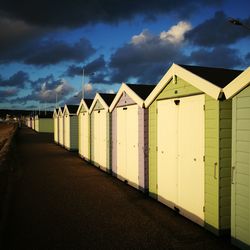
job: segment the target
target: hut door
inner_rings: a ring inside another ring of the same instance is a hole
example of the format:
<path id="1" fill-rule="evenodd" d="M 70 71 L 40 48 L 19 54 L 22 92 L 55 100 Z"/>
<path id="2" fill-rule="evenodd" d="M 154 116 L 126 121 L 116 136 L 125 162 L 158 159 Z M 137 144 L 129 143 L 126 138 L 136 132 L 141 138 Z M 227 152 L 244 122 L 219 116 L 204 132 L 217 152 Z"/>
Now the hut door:
<path id="1" fill-rule="evenodd" d="M 107 126 L 107 120 L 106 115 L 107 117 L 107 112 L 103 109 L 104 110 L 100 110 L 99 114 L 98 112 L 99 126 L 99 136 L 100 142 L 99 140 L 100 146 L 99 150 L 100 149 L 99 155 L 100 163 L 99 161 L 100 166 L 105 167 L 106 169 L 107 165 L 107 161 L 106 163 L 107 155 L 107 130 L 106 132 Z"/>
<path id="2" fill-rule="evenodd" d="M 180 100 L 178 118 L 178 204 L 181 213 L 199 224 L 203 224 L 204 214 L 203 208 L 204 204 L 204 138 L 204 108 L 205 100 L 204 95 L 199 95 L 182 98 Z"/>
<path id="3" fill-rule="evenodd" d="M 163 100 L 158 102 L 158 129 L 157 127 L 158 134 L 157 138 L 158 144 L 158 172 L 157 170 L 158 178 L 158 198 L 160 201 L 173 208 L 177 202 L 177 191 L 178 187 L 177 176 L 178 171 L 177 156 L 177 146 L 178 128 L 178 107 L 173 100 Z"/>
<path id="4" fill-rule="evenodd" d="M 93 111 L 93 116 L 94 114 L 93 121 L 93 133 L 94 131 L 93 139 L 94 147 L 93 145 L 94 150 L 93 159 L 95 164 L 99 164 L 100 158 L 99 160 L 100 148 L 99 136 L 100 138 L 99 128 L 100 124 L 99 123 L 99 116 L 98 111 Z"/>
<path id="5" fill-rule="evenodd" d="M 186 216 L 200 224 L 204 217 L 203 207 L 204 205 L 204 163 L 203 159 L 204 153 L 204 111 L 203 107 L 205 98 L 203 94 L 202 95 L 179 98 L 178 100 L 172 99 L 158 101 L 158 128 L 157 126 L 158 154 L 158 199 L 171 207 L 176 209 Z"/>
<path id="6" fill-rule="evenodd" d="M 139 184 L 139 180 L 138 149 L 138 106 L 136 105 L 132 105 L 127 107 L 126 113 L 126 131 L 127 143 L 126 147 L 127 177 L 129 181 L 133 184 L 137 186 Z"/>
<path id="7" fill-rule="evenodd" d="M 138 172 L 139 174 L 138 165 L 138 105 L 129 105 L 131 106 L 117 108 L 117 174 L 132 184 L 137 186 L 139 181 L 138 180 Z"/>
<path id="8" fill-rule="evenodd" d="M 88 133 L 89 129 L 88 118 L 89 120 L 88 113 L 86 111 L 82 113 L 81 128 L 81 134 L 82 146 L 82 150 L 83 156 L 88 158 L 89 154 L 89 146 L 88 148 L 89 142 Z"/>
<path id="9" fill-rule="evenodd" d="M 64 146 L 69 149 L 70 147 L 70 118 L 68 114 L 65 116 L 64 117 Z"/>
<path id="10" fill-rule="evenodd" d="M 126 169 L 127 163 L 126 164 L 127 160 L 126 154 L 127 156 L 126 150 L 127 138 L 127 134 L 126 123 L 127 125 L 126 118 L 126 111 L 121 108 L 117 108 L 117 173 L 118 177 L 123 177 L 121 178 L 127 179 L 127 173 Z"/>

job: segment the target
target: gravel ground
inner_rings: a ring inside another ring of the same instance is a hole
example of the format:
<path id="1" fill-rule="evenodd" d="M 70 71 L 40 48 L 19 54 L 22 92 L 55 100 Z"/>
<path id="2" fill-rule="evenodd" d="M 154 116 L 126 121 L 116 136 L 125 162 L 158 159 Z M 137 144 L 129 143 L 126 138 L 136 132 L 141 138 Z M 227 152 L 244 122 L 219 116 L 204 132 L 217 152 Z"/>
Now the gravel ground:
<path id="1" fill-rule="evenodd" d="M 52 142 L 52 135 L 46 134 L 38 134 L 27 128 L 22 128 L 17 139 L 17 148 L 19 163 L 12 189 L 10 207 L 4 235 L 2 249 L 94 249 L 202 249 L 236 249 L 230 243 L 229 239 L 218 238 L 199 226 L 179 215 L 170 209 L 120 181 L 85 162 L 75 153 L 68 152 Z"/>

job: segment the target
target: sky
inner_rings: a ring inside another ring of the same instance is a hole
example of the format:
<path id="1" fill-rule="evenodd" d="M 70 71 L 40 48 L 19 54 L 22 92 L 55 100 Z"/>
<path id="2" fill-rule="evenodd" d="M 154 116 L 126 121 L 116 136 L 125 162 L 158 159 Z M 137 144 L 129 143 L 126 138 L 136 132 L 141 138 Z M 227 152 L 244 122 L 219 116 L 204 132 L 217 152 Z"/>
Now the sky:
<path id="1" fill-rule="evenodd" d="M 181 64 L 238 69 L 246 69 L 250 64 L 250 29 L 232 24 L 227 20 L 234 17 L 250 28 L 250 0 L 188 0 L 94 0 L 78 0 L 72 1 L 60 0 L 28 0 L 24 1 L 16 0 L 2 0 L 0 8 L 0 108 L 13 109 L 30 109 L 34 110 L 51 109 L 57 105 L 72 104 L 78 104 L 82 96 L 82 86 L 84 86 L 84 98 L 93 98 L 96 92 L 103 93 L 116 93 L 122 83 L 155 84 L 159 81 L 173 63 Z"/>

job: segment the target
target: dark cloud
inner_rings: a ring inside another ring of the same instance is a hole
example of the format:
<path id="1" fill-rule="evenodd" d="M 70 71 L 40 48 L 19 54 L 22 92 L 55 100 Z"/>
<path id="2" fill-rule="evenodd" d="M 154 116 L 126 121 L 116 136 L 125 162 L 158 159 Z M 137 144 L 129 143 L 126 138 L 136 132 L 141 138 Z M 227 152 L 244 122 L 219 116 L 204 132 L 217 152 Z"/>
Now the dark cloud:
<path id="1" fill-rule="evenodd" d="M 240 39 L 247 37 L 250 37 L 250 31 L 240 26 L 236 26 L 229 23 L 229 19 L 224 12 L 220 11 L 221 12 L 216 12 L 214 16 L 210 19 L 206 20 L 202 23 L 187 33 L 186 38 L 195 45 L 207 47 L 212 47 L 222 45 L 227 45 L 232 44 Z M 245 24 L 250 26 L 250 17 L 241 21 Z"/>
<path id="2" fill-rule="evenodd" d="M 35 40 L 28 42 L 20 47 L 14 48 L 10 51 L 3 51 L 0 55 L 0 63 L 4 63 L 14 61 L 18 61 L 22 62 L 26 64 L 30 64 L 40 66 L 44 66 L 59 63 L 63 61 L 68 61 L 81 62 L 87 59 L 97 51 L 92 47 L 92 46 L 89 40 L 82 37 L 79 41 L 72 45 L 67 43 L 63 41 L 52 40 L 40 41 Z"/>
<path id="3" fill-rule="evenodd" d="M 83 67 L 86 76 L 92 76 L 92 75 L 97 73 L 98 72 L 106 71 L 107 70 L 106 65 L 106 63 L 102 54 L 101 56 L 87 64 L 88 65 L 82 66 L 70 65 L 67 69 L 65 73 L 62 75 L 71 77 L 78 76 L 82 76 L 83 72 Z"/>
<path id="4" fill-rule="evenodd" d="M 33 88 L 30 94 L 27 95 L 22 97 L 15 98 L 10 100 L 11 103 L 16 103 L 25 105 L 29 102 L 32 101 L 40 103 L 55 103 L 56 99 L 61 102 L 67 98 L 69 97 L 67 96 L 71 94 L 74 92 L 74 88 L 66 81 L 62 79 L 54 79 L 54 75 L 49 75 L 49 76 L 42 78 L 40 78 L 32 83 Z"/>
<path id="5" fill-rule="evenodd" d="M 20 19 L 32 24 L 40 26 L 58 27 L 67 27 L 78 26 L 87 24 L 100 22 L 115 23 L 121 20 L 127 20 L 132 18 L 136 15 L 142 15 L 148 18 L 152 19 L 157 17 L 157 15 L 175 12 L 182 16 L 184 15 L 189 15 L 198 9 L 207 6 L 214 6 L 220 4 L 224 0 L 205 0 L 201 1 L 193 0 L 185 1 L 187 0 L 176 0 L 174 1 L 158 0 L 153 1 L 149 0 L 125 1 L 109 0 L 99 0 L 69 1 L 64 0 L 62 1 L 58 0 L 50 1 L 51 0 L 35 1 L 30 0 L 28 1 L 9 0 L 1 3 L 0 10 L 8 17 Z"/>
<path id="6" fill-rule="evenodd" d="M 12 88 L 8 89 L 3 89 L 1 90 L 0 88 L 0 103 L 2 103 L 8 100 L 8 98 L 10 98 L 17 95 L 19 91 L 17 88 Z"/>
<path id="7" fill-rule="evenodd" d="M 236 49 L 234 49 L 226 47 L 215 47 L 217 48 L 209 49 L 200 49 L 192 52 L 190 56 L 190 60 L 191 62 L 201 66 L 221 67 L 228 68 L 238 68 L 244 64 L 244 60 L 243 59 L 239 57 L 239 51 Z"/>
<path id="8" fill-rule="evenodd" d="M 145 40 L 139 42 L 133 42 L 126 44 L 122 47 L 117 50 L 111 57 L 110 65 L 112 73 L 111 81 L 116 82 L 127 82 L 131 78 L 136 78 L 137 82 L 146 83 L 156 83 L 159 79 L 166 71 L 173 62 L 180 63 L 185 63 L 188 59 L 183 53 L 180 45 L 170 42 L 169 40 L 161 39 L 160 36 L 153 36 L 148 33 L 149 32 L 145 31 L 139 35 Z"/>
<path id="9" fill-rule="evenodd" d="M 30 81 L 28 73 L 22 71 L 18 71 L 18 72 L 14 74 L 7 79 L 3 79 L 0 75 L 0 87 L 11 87 L 24 88 L 26 83 L 29 83 Z"/>

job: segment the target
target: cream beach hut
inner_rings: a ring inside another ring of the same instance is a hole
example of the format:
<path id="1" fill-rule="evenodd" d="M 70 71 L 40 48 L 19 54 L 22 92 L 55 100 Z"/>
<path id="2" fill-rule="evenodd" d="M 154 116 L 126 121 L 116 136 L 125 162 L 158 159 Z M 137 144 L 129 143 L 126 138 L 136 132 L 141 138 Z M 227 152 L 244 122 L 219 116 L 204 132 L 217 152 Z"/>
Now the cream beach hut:
<path id="1" fill-rule="evenodd" d="M 78 140 L 79 150 L 78 150 L 80 157 L 88 161 L 90 160 L 90 119 L 89 110 L 93 101 L 93 99 L 82 99 L 79 106 L 77 111 L 78 121 Z"/>
<path id="2" fill-rule="evenodd" d="M 91 126 L 91 161 L 95 166 L 99 167 L 103 170 L 109 172 L 111 171 L 111 157 L 110 159 L 111 149 L 110 133 L 111 125 L 110 118 L 109 107 L 115 97 L 115 94 L 109 94 L 97 93 L 94 99 L 90 108 Z"/>
<path id="3" fill-rule="evenodd" d="M 59 135 L 58 141 L 59 145 L 64 146 L 64 122 L 63 115 L 64 107 L 59 107 L 58 112 L 58 116 L 59 124 L 58 122 L 59 131 L 58 135 Z"/>
<path id="4" fill-rule="evenodd" d="M 149 193 L 153 197 L 197 223 L 217 234 L 229 232 L 230 226 L 231 173 L 230 163 L 231 159 L 231 101 L 225 100 L 221 89 L 241 73 L 241 71 L 218 68 L 191 66 L 173 64 L 146 100 L 145 107 L 149 109 Z"/>
<path id="5" fill-rule="evenodd" d="M 59 108 L 55 108 L 53 113 L 54 129 L 54 142 L 57 143 L 59 142 L 59 118 L 58 114 Z"/>
<path id="6" fill-rule="evenodd" d="M 109 109 L 112 114 L 112 173 L 120 179 L 125 181 L 134 187 L 143 191 L 148 191 L 148 110 L 144 108 L 144 101 L 154 88 L 156 85 L 130 84 L 123 83 L 118 92 Z"/>
<path id="7" fill-rule="evenodd" d="M 64 147 L 68 150 L 73 151 L 78 150 L 78 118 L 76 113 L 78 108 L 78 105 L 67 105 L 65 104 L 63 113 L 64 125 Z"/>

